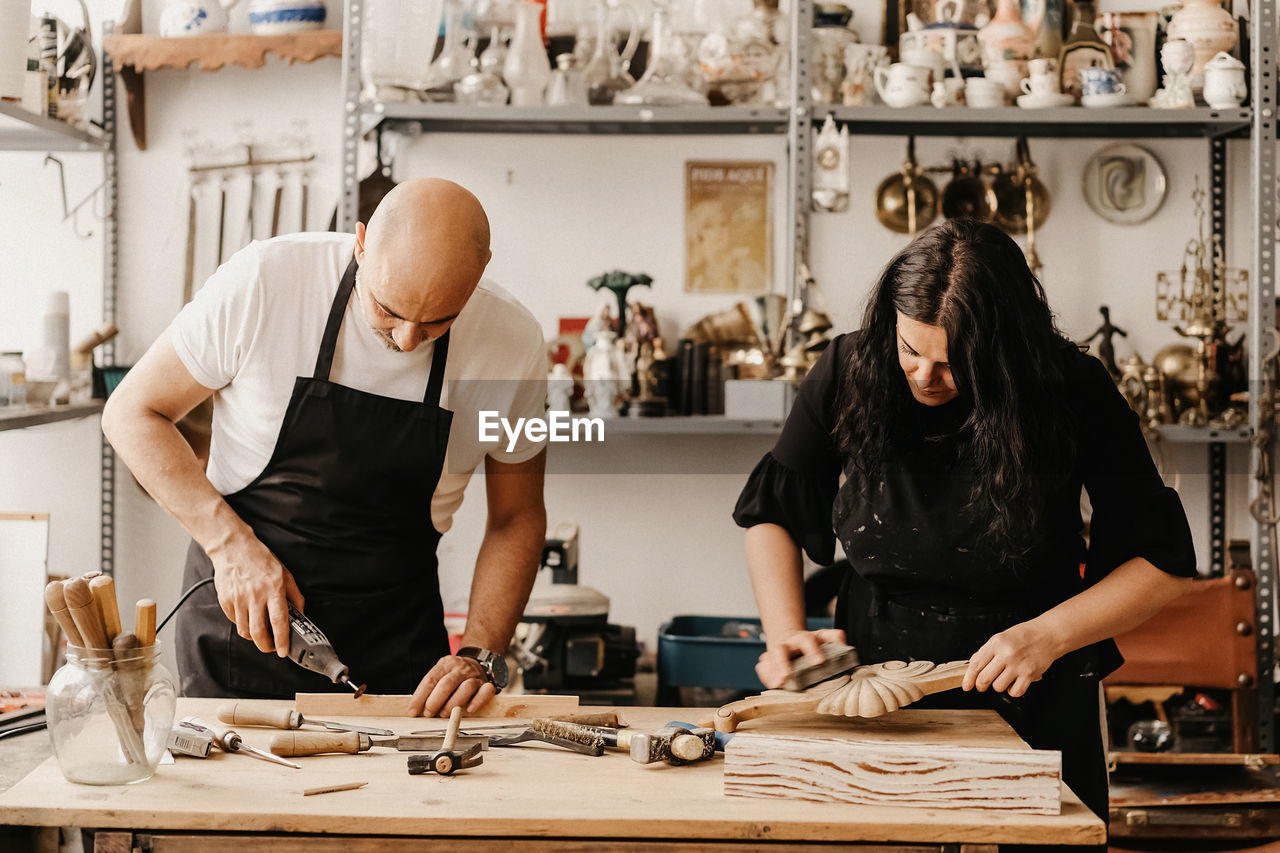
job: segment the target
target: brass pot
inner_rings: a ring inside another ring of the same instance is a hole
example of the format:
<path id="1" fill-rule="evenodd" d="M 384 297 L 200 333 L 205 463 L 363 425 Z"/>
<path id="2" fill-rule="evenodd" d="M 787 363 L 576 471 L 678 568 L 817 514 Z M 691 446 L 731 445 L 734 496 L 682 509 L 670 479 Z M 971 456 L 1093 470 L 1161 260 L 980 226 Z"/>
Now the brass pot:
<path id="1" fill-rule="evenodd" d="M 933 182 L 921 173 L 915 161 L 914 137 L 909 137 L 907 155 L 901 171 L 890 176 L 880 183 L 876 192 L 876 215 L 879 222 L 894 233 L 914 235 L 932 223 L 937 214 L 938 192 Z"/>
<path id="2" fill-rule="evenodd" d="M 1009 234 L 1027 234 L 1028 191 L 1031 195 L 1031 206 L 1034 212 L 1033 229 L 1040 229 L 1047 219 L 1050 207 L 1050 194 L 1044 184 L 1038 179 L 1034 162 L 1030 159 L 1029 148 L 1024 136 L 1018 139 L 1018 164 L 1010 171 L 999 170 L 993 182 L 992 189 L 997 201 L 997 209 L 993 222 Z"/>
<path id="3" fill-rule="evenodd" d="M 952 179 L 943 190 L 941 201 L 941 212 L 945 218 L 971 218 L 990 223 L 995 216 L 998 208 L 998 202 L 994 193 L 981 176 L 982 166 L 976 162 L 972 165 L 957 159 L 954 163 Z"/>

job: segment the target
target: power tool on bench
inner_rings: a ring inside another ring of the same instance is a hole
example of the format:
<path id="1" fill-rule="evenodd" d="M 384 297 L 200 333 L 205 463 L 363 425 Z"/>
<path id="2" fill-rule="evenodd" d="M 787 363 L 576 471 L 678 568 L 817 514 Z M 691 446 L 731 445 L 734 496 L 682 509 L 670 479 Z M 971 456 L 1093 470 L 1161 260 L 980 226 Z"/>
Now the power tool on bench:
<path id="1" fill-rule="evenodd" d="M 512 649 L 521 668 L 524 688 L 529 692 L 570 690 L 584 696 L 595 696 L 604 703 L 620 700 L 618 694 L 633 694 L 638 652 L 634 627 L 609 624 L 609 598 L 596 589 L 578 584 L 578 526 L 571 521 L 558 523 L 545 540 L 540 571 L 522 617 L 526 633 Z"/>
<path id="2" fill-rule="evenodd" d="M 349 669 L 337 656 L 329 640 L 316 624 L 289 603 L 288 608 L 290 623 L 290 645 L 288 657 L 302 668 L 319 673 L 327 677 L 334 683 L 343 683 L 351 687 L 357 699 L 365 692 L 366 685 L 355 685 L 348 678 Z"/>

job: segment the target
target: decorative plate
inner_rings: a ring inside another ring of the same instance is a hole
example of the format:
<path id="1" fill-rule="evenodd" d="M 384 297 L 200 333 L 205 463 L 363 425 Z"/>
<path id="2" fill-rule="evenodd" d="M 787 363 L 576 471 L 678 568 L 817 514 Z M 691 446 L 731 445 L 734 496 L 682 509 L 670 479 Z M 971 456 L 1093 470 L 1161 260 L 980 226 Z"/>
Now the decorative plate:
<path id="1" fill-rule="evenodd" d="M 1083 193 L 1088 204 L 1095 213 L 1108 221 L 1120 224 L 1136 224 L 1149 219 L 1162 205 L 1167 189 L 1166 173 L 1161 163 L 1151 151 L 1132 143 L 1115 143 L 1102 148 L 1086 163 L 1083 174 Z"/>

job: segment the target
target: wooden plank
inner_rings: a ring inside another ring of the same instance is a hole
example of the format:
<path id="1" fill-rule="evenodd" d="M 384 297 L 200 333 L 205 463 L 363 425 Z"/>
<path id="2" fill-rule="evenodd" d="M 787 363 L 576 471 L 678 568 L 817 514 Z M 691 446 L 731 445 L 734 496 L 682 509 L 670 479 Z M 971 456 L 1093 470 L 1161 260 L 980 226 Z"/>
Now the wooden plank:
<path id="1" fill-rule="evenodd" d="M 1261 753 L 1179 753 L 1175 752 L 1153 753 L 1114 751 L 1109 753 L 1109 762 L 1114 765 L 1128 764 L 1133 765 L 1239 765 L 1251 767 L 1280 764 L 1280 755 Z"/>
<path id="2" fill-rule="evenodd" d="M 256 69 L 264 66 L 267 52 L 274 53 L 287 61 L 308 63 L 326 57 L 341 56 L 342 32 L 339 28 L 274 35 L 236 34 L 221 33 L 173 38 L 134 34 L 107 35 L 103 43 L 117 71 L 127 66 L 139 71 L 186 67 L 197 62 L 202 71 L 216 71 L 227 65 Z"/>
<path id="3" fill-rule="evenodd" d="M 418 839 L 376 838 L 358 839 L 314 836 L 267 836 L 262 845 L 273 853 L 421 853 L 424 844 Z M 514 840 L 510 838 L 449 839 L 471 853 L 596 853 L 606 846 L 597 841 L 580 841 L 566 838 Z M 158 834 L 149 836 L 151 853 L 246 853 L 246 837 L 235 835 L 190 835 Z M 606 848 L 613 853 L 759 853 L 762 849 L 759 844 L 725 842 L 715 843 L 683 841 L 626 841 L 611 840 Z M 846 844 L 770 843 L 766 849 L 770 853 L 847 853 L 851 848 Z M 938 853 L 938 845 L 859 845 L 856 853 Z M 966 845 L 960 853 L 995 853 L 995 848 L 983 845 Z"/>
<path id="4" fill-rule="evenodd" d="M 598 850 L 625 839 L 751 843 L 812 842 L 932 844 L 989 843 L 1101 844 L 1106 838 L 1103 823 L 1067 792 L 1060 816 L 980 809 L 922 809 L 724 797 L 721 758 L 682 767 L 636 764 L 621 752 L 591 757 L 541 744 L 487 750 L 483 764 L 449 777 L 407 775 L 405 754 L 377 747 L 364 754 L 303 757 L 301 771 L 233 754 L 217 753 L 206 759 L 180 758 L 138 786 L 81 786 L 66 781 L 53 760 L 46 761 L 0 796 L 0 824 L 129 828 L 137 832 L 290 833 L 388 837 L 598 839 Z M 780 723 L 769 731 L 800 736 L 870 740 L 888 745 L 960 745 L 1025 751 L 1029 749 L 993 711 L 914 710 L 909 708 L 875 719 L 828 718 Z M 672 720 L 695 720 L 711 712 L 694 709 L 629 708 L 626 715 L 634 731 L 652 731 Z M 446 726 L 441 718 L 355 718 L 350 721 L 386 727 L 400 734 Z M 177 714 L 213 720 L 221 700 L 181 698 Z M 370 785 L 332 797 L 305 797 L 305 789 L 359 778 Z M 243 726 L 237 730 L 249 745 L 264 749 L 277 731 Z M 262 702 L 265 708 L 289 708 L 292 702 Z M 10 741 L 0 741 L 0 766 L 4 763 Z"/>
<path id="5" fill-rule="evenodd" d="M 367 694 L 359 698 L 341 693 L 300 693 L 296 695 L 295 708 L 303 716 L 321 719 L 331 716 L 393 717 L 409 717 L 410 695 Z M 494 697 L 479 711 L 469 716 L 532 719 L 573 711 L 579 706 L 579 697 L 555 695 L 500 695 Z"/>
<path id="6" fill-rule="evenodd" d="M 943 809 L 980 809 L 1051 815 L 1060 813 L 1061 754 L 1057 751 L 984 749 L 961 746 L 885 744 L 867 740 L 740 734 L 725 748 L 724 791 L 728 796 L 785 798 L 819 802 Z"/>

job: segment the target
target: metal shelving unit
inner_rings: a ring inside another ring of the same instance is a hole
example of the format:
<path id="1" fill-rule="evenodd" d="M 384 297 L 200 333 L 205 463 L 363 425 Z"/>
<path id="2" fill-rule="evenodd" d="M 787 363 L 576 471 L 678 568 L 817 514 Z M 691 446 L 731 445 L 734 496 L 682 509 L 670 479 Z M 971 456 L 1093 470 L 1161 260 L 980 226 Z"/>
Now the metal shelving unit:
<path id="1" fill-rule="evenodd" d="M 14 104 L 0 101 L 0 151 L 99 152 L 104 155 L 104 196 L 106 209 L 104 223 L 103 320 L 114 322 L 116 302 L 117 230 L 116 226 L 117 170 L 115 147 L 116 113 L 115 76 L 110 57 L 104 52 L 102 59 L 103 129 L 101 133 L 82 131 L 58 120 L 29 113 Z M 100 475 L 100 569 L 109 575 L 113 570 L 114 546 L 115 480 L 114 451 L 102 437 Z M 101 412 L 103 403 L 96 401 L 82 405 L 34 408 L 0 415 L 0 431 L 24 428 L 94 415 Z M 105 361 L 113 363 L 115 348 L 114 341 L 102 346 Z M 107 23 L 105 29 L 109 34 L 112 24 Z"/>
<path id="2" fill-rule="evenodd" d="M 1207 140 L 1214 234 L 1226 235 L 1227 138 L 1250 139 L 1250 225 L 1252 232 L 1249 338 L 1249 377 L 1256 392 L 1265 376 L 1274 379 L 1277 210 L 1277 110 L 1275 36 L 1277 29 L 1277 0 L 1258 0 L 1251 6 L 1250 33 L 1252 106 L 1233 109 L 1069 108 L 1040 110 L 1004 109 L 851 107 L 810 104 L 808 63 L 813 0 L 792 0 L 790 68 L 793 104 L 787 109 L 730 107 L 675 109 L 624 107 L 520 109 L 506 107 L 476 108 L 445 104 L 361 104 L 359 79 L 362 12 L 361 0 L 347 0 L 343 58 L 345 109 L 342 192 L 338 227 L 352 231 L 357 203 L 357 141 L 362 130 L 383 120 L 415 122 L 429 130 L 526 133 L 619 134 L 786 134 L 789 188 L 785 227 L 791 236 L 783 269 L 790 269 L 789 294 L 794 300 L 804 279 L 801 270 L 808 257 L 810 200 L 812 186 L 811 127 L 829 114 L 856 135 L 1019 136 L 1066 138 L 1198 138 Z M 1251 533 L 1253 565 L 1258 581 L 1256 603 L 1260 750 L 1270 753 L 1276 750 L 1274 667 L 1275 560 L 1268 525 L 1256 520 Z M 1225 561 L 1225 445 L 1248 442 L 1256 435 L 1270 435 L 1273 424 L 1269 408 L 1259 406 L 1257 392 L 1251 395 L 1249 426 L 1229 430 L 1167 426 L 1159 432 L 1165 441 L 1205 445 L 1211 480 L 1211 569 L 1221 574 Z M 1276 511 L 1262 500 L 1262 487 L 1254 480 L 1250 497 L 1262 518 Z M 636 422 L 634 432 L 676 432 L 677 428 L 655 422 Z"/>

